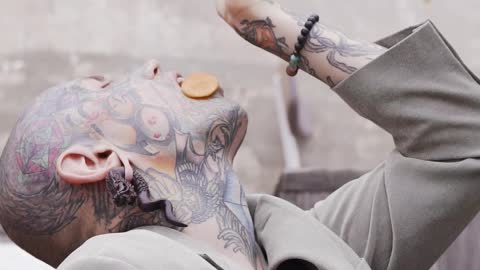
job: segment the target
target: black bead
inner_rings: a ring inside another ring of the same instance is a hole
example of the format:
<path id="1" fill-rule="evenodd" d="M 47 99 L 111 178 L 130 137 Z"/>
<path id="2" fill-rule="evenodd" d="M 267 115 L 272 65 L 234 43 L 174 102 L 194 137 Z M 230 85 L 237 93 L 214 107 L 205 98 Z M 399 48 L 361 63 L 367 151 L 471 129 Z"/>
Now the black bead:
<path id="1" fill-rule="evenodd" d="M 310 32 L 310 30 L 306 28 L 302 28 L 301 33 L 303 36 L 307 36 Z"/>
<path id="2" fill-rule="evenodd" d="M 304 45 L 307 40 L 307 37 L 305 36 L 299 35 L 297 39 L 299 44 Z"/>
<path id="3" fill-rule="evenodd" d="M 298 53 L 299 52 L 303 49 L 303 46 L 301 44 L 297 43 L 295 45 L 295 49 Z"/>
<path id="4" fill-rule="evenodd" d="M 313 15 L 309 17 L 308 20 L 314 22 L 315 23 L 319 21 L 319 16 L 317 15 Z"/>
<path id="5" fill-rule="evenodd" d="M 309 30 L 311 30 L 313 27 L 314 23 L 310 21 L 307 21 L 304 26 Z"/>

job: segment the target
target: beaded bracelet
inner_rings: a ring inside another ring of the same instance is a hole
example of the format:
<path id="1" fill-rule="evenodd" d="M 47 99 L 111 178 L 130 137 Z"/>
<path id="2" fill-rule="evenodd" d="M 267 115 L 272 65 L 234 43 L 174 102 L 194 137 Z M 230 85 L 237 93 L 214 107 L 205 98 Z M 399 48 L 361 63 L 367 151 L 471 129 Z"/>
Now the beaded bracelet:
<path id="1" fill-rule="evenodd" d="M 301 29 L 301 33 L 298 37 L 297 39 L 297 43 L 295 45 L 295 49 L 293 53 L 290 58 L 289 66 L 288 66 L 286 71 L 288 75 L 293 77 L 294 76 L 298 73 L 298 69 L 299 69 L 298 65 L 300 61 L 300 52 L 304 47 L 306 43 L 311 30 L 315 24 L 319 22 L 319 16 L 317 15 L 311 15 L 305 23 L 303 28 Z"/>

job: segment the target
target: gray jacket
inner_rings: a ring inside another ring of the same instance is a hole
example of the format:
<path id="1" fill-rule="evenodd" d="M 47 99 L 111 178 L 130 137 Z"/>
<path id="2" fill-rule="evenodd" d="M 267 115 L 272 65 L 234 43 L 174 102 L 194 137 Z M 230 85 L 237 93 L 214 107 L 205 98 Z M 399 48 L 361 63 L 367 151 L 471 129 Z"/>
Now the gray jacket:
<path id="1" fill-rule="evenodd" d="M 390 50 L 352 75 L 333 89 L 358 113 L 379 125 L 393 136 L 396 148 L 382 164 L 367 174 L 341 188 L 309 211 L 304 211 L 280 199 L 265 195 L 249 196 L 249 204 L 259 244 L 264 248 L 270 269 L 385 270 L 427 270 L 478 212 L 480 207 L 480 141 L 480 92 L 479 79 L 472 74 L 430 21 L 419 26 L 411 27 L 378 42 Z M 237 269 L 228 259 L 176 231 L 160 227 L 146 227 L 123 233 L 93 237 L 68 257 L 59 269 L 71 270 L 82 269 L 198 269 L 212 270 L 216 268 L 198 254 L 207 254 L 214 263 L 225 269 Z"/>

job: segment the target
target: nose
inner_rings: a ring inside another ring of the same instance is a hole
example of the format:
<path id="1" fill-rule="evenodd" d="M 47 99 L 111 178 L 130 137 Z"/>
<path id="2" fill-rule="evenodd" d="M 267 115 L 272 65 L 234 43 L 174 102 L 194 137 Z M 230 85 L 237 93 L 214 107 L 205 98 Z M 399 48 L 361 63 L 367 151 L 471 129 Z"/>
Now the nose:
<path id="1" fill-rule="evenodd" d="M 152 80 L 158 75 L 161 73 L 161 69 L 160 65 L 158 61 L 153 59 L 145 63 L 142 69 L 142 75 L 146 78 Z"/>

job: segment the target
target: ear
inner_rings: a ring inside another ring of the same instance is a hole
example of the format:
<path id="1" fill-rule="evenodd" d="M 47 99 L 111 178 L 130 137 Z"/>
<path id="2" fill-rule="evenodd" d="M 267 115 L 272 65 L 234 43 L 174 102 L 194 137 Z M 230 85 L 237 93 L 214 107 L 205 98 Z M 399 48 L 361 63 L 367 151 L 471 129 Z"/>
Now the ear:
<path id="1" fill-rule="evenodd" d="M 65 150 L 59 157 L 57 160 L 56 167 L 57 172 L 62 179 L 67 182 L 73 184 L 81 184 L 92 183 L 102 181 L 106 178 L 108 172 L 113 168 L 122 166 L 122 162 L 119 156 L 115 151 L 104 146 L 99 145 L 90 147 L 88 146 L 74 145 Z"/>

